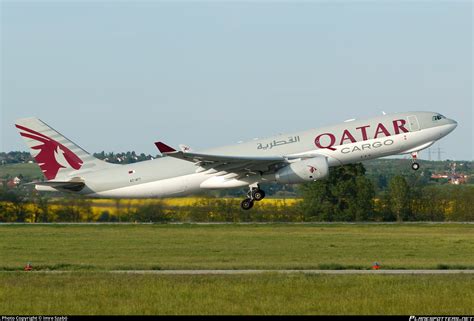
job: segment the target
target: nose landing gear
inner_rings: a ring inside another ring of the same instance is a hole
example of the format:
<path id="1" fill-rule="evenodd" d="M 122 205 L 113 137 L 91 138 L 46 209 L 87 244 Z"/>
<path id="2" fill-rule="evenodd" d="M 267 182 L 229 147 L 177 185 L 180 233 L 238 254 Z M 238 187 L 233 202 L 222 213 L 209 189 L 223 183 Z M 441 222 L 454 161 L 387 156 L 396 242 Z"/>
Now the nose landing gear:
<path id="1" fill-rule="evenodd" d="M 413 162 L 411 168 L 412 166 L 412 169 L 416 171 L 417 170 L 418 170 L 420 166 L 419 163 L 415 162 Z"/>
<path id="2" fill-rule="evenodd" d="M 418 152 L 413 152 L 412 154 L 411 152 L 412 162 L 412 166 L 411 164 L 412 169 L 416 171 L 417 170 L 421 167 L 420 166 L 418 162 L 417 161 L 418 156 Z"/>
<path id="3" fill-rule="evenodd" d="M 247 198 L 242 201 L 241 204 L 241 208 L 245 210 L 248 210 L 252 208 L 254 204 L 254 201 L 260 201 L 265 198 L 265 192 L 259 188 L 258 184 L 254 184 L 256 185 L 250 185 L 250 189 L 248 193 L 247 194 Z"/>

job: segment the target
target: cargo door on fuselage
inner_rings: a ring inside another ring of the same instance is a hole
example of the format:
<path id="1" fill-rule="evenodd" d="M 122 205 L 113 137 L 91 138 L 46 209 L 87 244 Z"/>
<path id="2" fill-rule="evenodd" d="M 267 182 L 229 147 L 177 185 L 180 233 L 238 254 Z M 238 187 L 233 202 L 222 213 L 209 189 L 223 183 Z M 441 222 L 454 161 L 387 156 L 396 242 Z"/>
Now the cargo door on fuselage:
<path id="1" fill-rule="evenodd" d="M 417 117 L 414 115 L 410 115 L 412 116 L 408 116 L 407 118 L 410 130 L 410 132 L 420 131 L 420 126 Z"/>
<path id="2" fill-rule="evenodd" d="M 409 115 L 411 116 L 407 116 L 407 121 L 410 133 L 404 133 L 403 136 L 403 144 L 399 144 L 404 148 L 399 152 L 403 153 L 408 150 L 409 150 L 417 144 L 417 137 L 419 137 L 419 135 L 415 133 L 419 131 L 420 131 L 420 126 L 416 115 Z"/>

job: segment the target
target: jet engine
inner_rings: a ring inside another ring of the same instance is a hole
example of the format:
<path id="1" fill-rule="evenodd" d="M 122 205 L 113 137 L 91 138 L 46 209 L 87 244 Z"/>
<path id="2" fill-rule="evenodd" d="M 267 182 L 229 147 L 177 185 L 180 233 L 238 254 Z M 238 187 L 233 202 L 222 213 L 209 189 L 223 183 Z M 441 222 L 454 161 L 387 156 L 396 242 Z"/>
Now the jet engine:
<path id="1" fill-rule="evenodd" d="M 315 157 L 294 162 L 282 168 L 275 173 L 275 178 L 277 182 L 287 184 L 295 184 L 302 183 L 319 180 L 324 178 L 328 176 L 329 170 L 328 162 L 326 157 L 322 156 L 317 156 L 319 157 Z"/>

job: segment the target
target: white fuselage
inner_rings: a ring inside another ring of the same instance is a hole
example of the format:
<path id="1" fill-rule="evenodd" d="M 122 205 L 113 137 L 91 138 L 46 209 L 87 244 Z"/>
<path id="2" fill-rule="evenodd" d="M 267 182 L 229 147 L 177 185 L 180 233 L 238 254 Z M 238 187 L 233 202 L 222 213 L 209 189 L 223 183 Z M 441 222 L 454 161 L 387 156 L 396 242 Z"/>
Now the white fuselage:
<path id="1" fill-rule="evenodd" d="M 330 167 L 393 155 L 416 152 L 430 146 L 436 141 L 450 133 L 457 126 L 456 122 L 447 119 L 440 121 L 431 120 L 433 113 L 414 112 L 381 116 L 363 121 L 352 121 L 337 125 L 288 135 L 283 135 L 205 151 L 209 154 L 251 156 L 284 156 L 296 161 L 299 157 L 303 158 L 325 156 Z M 203 190 L 249 186 L 251 184 L 275 181 L 275 175 L 271 173 L 257 173 L 244 178 L 238 178 L 229 170 L 216 171 L 211 169 L 199 172 L 199 166 L 183 160 L 165 157 L 154 160 L 119 166 L 98 172 L 86 172 L 73 174 L 82 177 L 88 186 L 82 193 L 92 197 L 115 198 L 141 198 L 181 196 L 198 192 Z M 401 119 L 405 122 L 402 129 L 396 121 Z"/>

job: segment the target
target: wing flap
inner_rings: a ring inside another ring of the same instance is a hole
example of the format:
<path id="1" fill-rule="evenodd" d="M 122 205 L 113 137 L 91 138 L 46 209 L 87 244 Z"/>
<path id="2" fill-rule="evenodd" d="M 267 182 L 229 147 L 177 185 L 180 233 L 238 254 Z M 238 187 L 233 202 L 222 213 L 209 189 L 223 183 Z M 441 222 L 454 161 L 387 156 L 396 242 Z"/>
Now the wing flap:
<path id="1" fill-rule="evenodd" d="M 189 152 L 176 151 L 178 152 L 164 153 L 169 156 L 176 158 L 194 162 L 211 163 L 227 163 L 225 164 L 234 163 L 241 163 L 245 162 L 256 163 L 280 162 L 284 162 L 286 158 L 279 156 L 262 157 L 258 156 L 230 156 L 224 155 L 204 154 Z"/>

